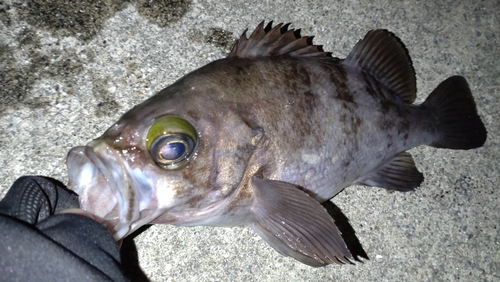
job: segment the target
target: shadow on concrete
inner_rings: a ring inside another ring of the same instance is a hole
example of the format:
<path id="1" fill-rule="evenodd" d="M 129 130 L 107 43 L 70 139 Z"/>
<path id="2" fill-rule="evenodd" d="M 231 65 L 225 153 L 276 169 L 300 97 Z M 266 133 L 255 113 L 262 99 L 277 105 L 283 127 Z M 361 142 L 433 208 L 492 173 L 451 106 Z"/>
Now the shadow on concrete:
<path id="1" fill-rule="evenodd" d="M 137 249 L 134 240 L 134 238 L 152 226 L 150 225 L 145 225 L 140 228 L 130 235 L 123 240 L 122 245 L 120 249 L 120 253 L 123 270 L 125 275 L 130 281 L 137 282 L 150 282 L 149 278 L 146 275 L 141 268 L 139 264 L 138 255 Z"/>
<path id="2" fill-rule="evenodd" d="M 350 224 L 348 219 L 338 207 L 330 201 L 328 201 L 322 204 L 334 220 L 336 225 L 339 229 L 346 244 L 349 250 L 357 262 L 362 262 L 359 257 L 369 260 L 368 256 L 364 250 L 361 244 L 355 234 L 355 230 L 353 228 Z"/>

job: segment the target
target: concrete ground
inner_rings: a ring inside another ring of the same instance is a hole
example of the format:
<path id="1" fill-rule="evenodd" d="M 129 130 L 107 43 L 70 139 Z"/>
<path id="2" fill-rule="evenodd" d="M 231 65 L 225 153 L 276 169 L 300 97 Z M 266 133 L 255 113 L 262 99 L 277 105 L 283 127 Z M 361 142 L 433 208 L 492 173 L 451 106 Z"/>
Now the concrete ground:
<path id="1" fill-rule="evenodd" d="M 71 147 L 84 144 L 102 133 L 128 109 L 170 84 L 183 75 L 213 60 L 224 57 L 235 40 L 246 27 L 251 29 L 261 21 L 291 22 L 306 35 L 315 35 L 315 41 L 336 56 L 345 57 L 353 46 L 370 29 L 385 28 L 399 36 L 408 48 L 415 66 L 420 103 L 445 77 L 458 74 L 468 78 L 481 116 L 488 130 L 488 139 L 484 147 L 470 151 L 439 150 L 423 147 L 412 150 L 417 165 L 427 178 L 419 189 L 410 193 L 388 193 L 382 189 L 351 186 L 332 200 L 348 219 L 355 232 L 350 234 L 354 241 L 358 240 L 369 259 L 355 265 L 332 266 L 312 268 L 278 254 L 247 227 L 230 228 L 153 226 L 135 238 L 138 261 L 145 275 L 139 272 L 134 280 L 145 281 L 147 276 L 151 281 L 451 281 L 500 281 L 500 236 L 499 232 L 500 134 L 499 112 L 500 106 L 500 5 L 498 1 L 386 1 L 328 1 L 314 0 L 278 1 L 219 0 L 203 1 L 174 0 L 168 1 L 88 1 L 77 1 L 8 0 L 0 2 L 0 165 L 0 198 L 18 176 L 40 174 L 66 181 L 65 155 Z M 133 251 L 127 256 L 134 261 Z"/>

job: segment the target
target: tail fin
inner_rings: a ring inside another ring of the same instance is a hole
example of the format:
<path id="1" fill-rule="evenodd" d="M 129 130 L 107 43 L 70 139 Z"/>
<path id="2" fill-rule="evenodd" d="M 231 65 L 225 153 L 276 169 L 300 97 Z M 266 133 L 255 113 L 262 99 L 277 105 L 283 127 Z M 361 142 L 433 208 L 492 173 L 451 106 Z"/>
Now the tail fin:
<path id="1" fill-rule="evenodd" d="M 466 79 L 460 76 L 453 76 L 444 81 L 433 91 L 422 105 L 425 108 L 434 116 L 434 125 L 437 130 L 436 139 L 429 145 L 437 148 L 460 149 L 466 150 L 481 147 L 486 142 L 487 132 L 483 123 L 477 113 L 476 106 Z"/>

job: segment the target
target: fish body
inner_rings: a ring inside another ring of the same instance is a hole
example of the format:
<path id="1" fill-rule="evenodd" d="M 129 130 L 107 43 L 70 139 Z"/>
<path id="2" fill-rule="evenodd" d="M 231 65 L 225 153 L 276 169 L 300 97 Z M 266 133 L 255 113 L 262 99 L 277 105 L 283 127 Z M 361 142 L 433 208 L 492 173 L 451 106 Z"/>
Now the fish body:
<path id="1" fill-rule="evenodd" d="M 420 106 L 412 104 L 416 96 L 415 74 L 406 50 L 398 38 L 384 30 L 372 30 L 355 47 L 346 59 L 333 58 L 319 46 L 313 45 L 310 37 L 302 37 L 287 25 L 265 26 L 261 23 L 248 39 L 243 33 L 227 58 L 215 61 L 190 73 L 126 113 L 100 137 L 87 145 L 73 148 L 68 155 L 69 186 L 79 194 L 82 208 L 104 219 L 118 240 L 145 224 L 159 223 L 186 226 L 204 225 L 221 226 L 248 225 L 277 251 L 312 266 L 334 263 L 348 263 L 354 260 L 332 219 L 321 205 L 346 187 L 357 184 L 381 187 L 392 190 L 409 191 L 419 186 L 424 179 L 407 150 L 420 145 L 457 149 L 470 149 L 482 146 L 486 138 L 486 131 L 477 113 L 473 98 L 465 79 L 457 76 L 449 78 L 439 85 Z"/>

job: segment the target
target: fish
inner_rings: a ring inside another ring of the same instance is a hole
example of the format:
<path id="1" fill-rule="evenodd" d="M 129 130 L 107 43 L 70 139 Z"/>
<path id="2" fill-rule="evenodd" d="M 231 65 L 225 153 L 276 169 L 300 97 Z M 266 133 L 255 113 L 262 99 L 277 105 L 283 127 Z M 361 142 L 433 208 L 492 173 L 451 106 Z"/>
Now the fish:
<path id="1" fill-rule="evenodd" d="M 101 136 L 85 145 L 72 148 L 67 155 L 68 187 L 78 194 L 81 209 L 102 219 L 116 240 L 121 240 L 145 224 L 168 224 L 176 226 L 249 226 L 276 251 L 311 266 L 354 263 L 355 259 L 346 245 L 337 226 L 322 204 L 330 200 L 345 188 L 354 185 L 373 186 L 395 191 L 414 191 L 424 179 L 408 149 L 423 145 L 438 148 L 465 150 L 482 147 L 486 140 L 487 131 L 478 113 L 474 99 L 466 79 L 460 76 L 452 76 L 440 83 L 420 105 L 414 104 L 416 97 L 416 76 L 407 48 L 396 35 L 386 30 L 371 30 L 354 47 L 345 59 L 336 58 L 312 42 L 313 36 L 300 36 L 300 29 L 290 28 L 290 24 L 277 24 L 261 22 L 249 36 L 246 29 L 236 42 L 228 56 L 195 70 L 128 111 Z"/>

